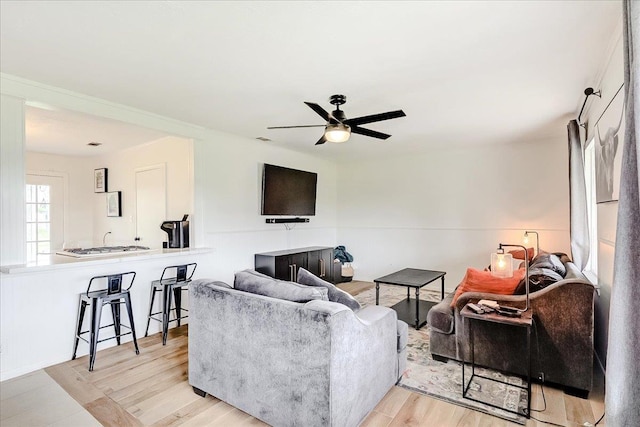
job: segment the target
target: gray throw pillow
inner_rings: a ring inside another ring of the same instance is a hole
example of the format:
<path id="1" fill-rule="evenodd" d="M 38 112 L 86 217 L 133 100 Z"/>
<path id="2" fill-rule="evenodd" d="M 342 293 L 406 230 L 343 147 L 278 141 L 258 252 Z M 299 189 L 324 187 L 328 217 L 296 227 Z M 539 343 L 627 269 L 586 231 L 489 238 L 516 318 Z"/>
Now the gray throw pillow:
<path id="1" fill-rule="evenodd" d="M 349 294 L 330 283 L 321 279 L 310 272 L 302 268 L 299 268 L 297 280 L 300 284 L 327 289 L 329 301 L 340 303 L 348 307 L 354 312 L 361 309 L 359 302 Z"/>
<path id="2" fill-rule="evenodd" d="M 238 290 L 270 297 L 296 302 L 306 303 L 312 300 L 328 300 L 328 290 L 306 286 L 292 282 L 284 281 L 275 279 L 252 270 L 245 270 L 235 274 L 234 287 Z"/>
<path id="3" fill-rule="evenodd" d="M 530 268 L 543 268 L 552 270 L 558 274 L 563 277 L 566 275 L 566 269 L 564 265 L 558 256 L 553 254 L 547 253 L 540 253 L 531 263 Z"/>

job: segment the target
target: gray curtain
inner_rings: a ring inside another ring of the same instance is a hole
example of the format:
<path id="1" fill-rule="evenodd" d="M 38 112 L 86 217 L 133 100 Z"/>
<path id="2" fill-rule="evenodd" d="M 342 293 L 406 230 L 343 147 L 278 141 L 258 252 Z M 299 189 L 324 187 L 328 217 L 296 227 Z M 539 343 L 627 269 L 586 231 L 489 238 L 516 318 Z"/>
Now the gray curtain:
<path id="1" fill-rule="evenodd" d="M 624 147 L 622 157 L 621 178 L 614 262 L 614 275 L 610 308 L 609 339 L 608 343 L 605 404 L 607 426 L 640 426 L 640 249 L 640 166 L 638 159 L 640 152 L 640 130 L 637 126 L 640 101 L 637 95 L 640 88 L 640 39 L 640 1 L 625 0 L 623 4 L 624 20 L 624 37 L 626 124 Z"/>
<path id="2" fill-rule="evenodd" d="M 590 246 L 587 210 L 586 193 L 583 153 L 578 122 L 572 119 L 568 124 L 569 164 L 570 196 L 570 233 L 572 258 L 577 267 L 582 271 L 584 268 L 588 259 Z"/>

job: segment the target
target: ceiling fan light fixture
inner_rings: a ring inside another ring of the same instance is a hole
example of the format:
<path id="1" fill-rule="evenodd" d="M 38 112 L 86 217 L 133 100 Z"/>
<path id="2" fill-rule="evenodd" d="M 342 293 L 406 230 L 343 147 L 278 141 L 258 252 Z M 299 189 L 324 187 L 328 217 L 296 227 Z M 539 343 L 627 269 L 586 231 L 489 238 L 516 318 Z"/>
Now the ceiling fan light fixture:
<path id="1" fill-rule="evenodd" d="M 330 124 L 326 126 L 324 135 L 326 140 L 330 142 L 336 143 L 340 143 L 345 142 L 350 138 L 351 131 L 350 126 L 340 123 L 335 124 Z"/>

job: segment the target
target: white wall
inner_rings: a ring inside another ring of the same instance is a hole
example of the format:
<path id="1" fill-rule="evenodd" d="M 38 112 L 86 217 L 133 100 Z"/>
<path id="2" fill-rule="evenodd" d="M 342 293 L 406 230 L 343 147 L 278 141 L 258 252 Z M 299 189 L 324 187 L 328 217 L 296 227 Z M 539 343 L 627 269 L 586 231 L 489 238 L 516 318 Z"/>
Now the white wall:
<path id="1" fill-rule="evenodd" d="M 260 142 L 219 132 L 210 131 L 205 138 L 195 143 L 196 196 L 196 226 L 201 239 L 198 244 L 214 249 L 215 253 L 209 265 L 203 267 L 211 277 L 226 281 L 233 281 L 233 272 L 254 267 L 254 253 L 315 245 L 334 246 L 336 241 L 335 231 L 336 223 L 336 167 L 334 163 Z M 263 163 L 268 163 L 318 173 L 316 215 L 307 223 L 297 223 L 292 230 L 287 230 L 283 224 L 265 224 L 265 217 L 260 215 L 262 170 Z"/>
<path id="2" fill-rule="evenodd" d="M 597 280 L 600 287 L 599 293 L 596 297 L 595 322 L 595 342 L 596 352 L 601 363 L 606 363 L 608 335 L 610 296 L 613 279 L 613 272 L 618 206 L 618 201 L 597 204 L 598 241 L 590 244 L 597 249 L 598 265 Z M 609 57 L 603 63 L 603 73 L 598 83 L 593 88 L 602 92 L 601 98 L 591 96 L 584 119 L 588 124 L 587 141 L 595 133 L 594 126 L 611 101 L 618 90 L 624 82 L 624 72 L 623 41 L 621 31 L 619 30 Z M 622 146 L 617 149 L 622 151 Z"/>
<path id="3" fill-rule="evenodd" d="M 524 230 L 539 231 L 541 248 L 550 251 L 569 252 L 568 159 L 566 141 L 561 138 L 506 145 L 435 150 L 427 154 L 338 165 L 338 244 L 343 244 L 354 257 L 355 278 L 367 281 L 405 267 L 432 269 L 446 271 L 446 287 L 451 290 L 460 282 L 467 267 L 483 268 L 489 264 L 490 254 L 500 242 L 521 244 Z"/>
<path id="4" fill-rule="evenodd" d="M 93 169 L 90 158 L 82 157 L 73 157 L 26 151 L 26 172 L 50 172 L 66 176 L 65 213 L 64 241 L 67 247 L 89 246 L 93 244 L 93 205 L 88 202 L 93 196 Z"/>
<path id="5" fill-rule="evenodd" d="M 91 183 L 94 168 L 108 168 L 108 191 L 121 191 L 122 203 L 122 217 L 107 217 L 106 195 L 98 193 L 94 194 L 92 189 L 90 197 L 93 202 L 93 245 L 101 245 L 105 232 L 112 231 L 107 240 L 107 244 L 134 245 L 136 234 L 136 192 L 135 173 L 136 169 L 162 164 L 166 167 L 167 220 L 177 220 L 182 218 L 183 214 L 191 214 L 193 210 L 193 144 L 191 140 L 169 136 L 148 143 L 102 156 L 92 158 Z"/>
<path id="6" fill-rule="evenodd" d="M 24 99 L 2 94 L 0 100 L 0 191 L 1 195 L 0 216 L 0 232 L 1 236 L 0 253 L 0 265 L 20 264 L 26 260 L 25 224 L 25 177 L 24 158 L 25 154 L 24 143 L 25 131 L 24 108 Z"/>

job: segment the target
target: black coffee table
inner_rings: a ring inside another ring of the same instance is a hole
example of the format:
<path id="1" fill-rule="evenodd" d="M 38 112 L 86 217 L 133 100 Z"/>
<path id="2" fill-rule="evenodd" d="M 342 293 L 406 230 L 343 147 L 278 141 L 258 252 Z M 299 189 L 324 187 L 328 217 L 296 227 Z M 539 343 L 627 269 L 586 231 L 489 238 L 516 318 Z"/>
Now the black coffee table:
<path id="1" fill-rule="evenodd" d="M 410 268 L 406 268 L 397 272 L 379 278 L 374 280 L 376 287 L 376 305 L 379 305 L 379 284 L 385 284 L 403 286 L 407 287 L 407 298 L 403 300 L 391 307 L 397 312 L 398 318 L 410 324 L 414 324 L 416 329 L 420 329 L 426 322 L 426 314 L 431 307 L 437 303 L 425 301 L 419 299 L 420 288 L 440 278 L 441 280 L 441 299 L 444 299 L 444 277 L 447 272 L 426 270 Z M 410 299 L 410 289 L 415 288 L 415 299 Z M 424 312 L 424 320 L 421 321 L 420 312 Z"/>

